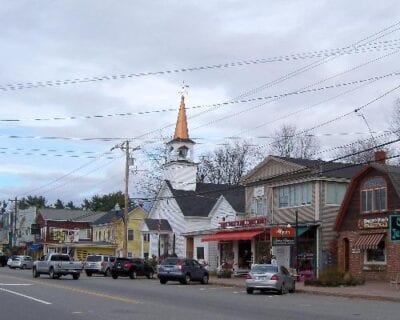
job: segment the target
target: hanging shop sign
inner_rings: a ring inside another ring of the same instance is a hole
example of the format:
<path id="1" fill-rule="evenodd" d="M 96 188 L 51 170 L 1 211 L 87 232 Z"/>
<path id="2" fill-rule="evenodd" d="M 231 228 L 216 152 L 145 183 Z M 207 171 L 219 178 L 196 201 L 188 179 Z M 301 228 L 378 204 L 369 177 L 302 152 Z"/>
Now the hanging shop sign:
<path id="1" fill-rule="evenodd" d="M 381 218 L 369 218 L 359 219 L 358 221 L 358 225 L 359 229 L 369 229 L 384 228 L 388 228 L 389 221 L 387 217 L 383 217 Z"/>
<path id="2" fill-rule="evenodd" d="M 221 228 L 236 227 L 251 227 L 255 226 L 264 225 L 268 223 L 268 219 L 265 217 L 259 217 L 255 218 L 241 220 L 231 221 L 220 222 L 220 224 Z"/>
<path id="3" fill-rule="evenodd" d="M 271 229 L 272 245 L 275 246 L 281 246 L 294 245 L 295 241 L 295 236 L 296 232 L 295 228 L 291 227 L 272 227 Z"/>

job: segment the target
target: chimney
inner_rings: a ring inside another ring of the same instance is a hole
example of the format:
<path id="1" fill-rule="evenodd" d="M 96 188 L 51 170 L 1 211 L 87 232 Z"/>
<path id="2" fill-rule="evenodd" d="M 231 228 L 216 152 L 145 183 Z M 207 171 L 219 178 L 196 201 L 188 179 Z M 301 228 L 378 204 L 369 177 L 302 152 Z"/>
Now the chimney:
<path id="1" fill-rule="evenodd" d="M 385 164 L 386 158 L 386 152 L 383 150 L 377 150 L 379 151 L 375 151 L 375 162 L 382 164 Z"/>

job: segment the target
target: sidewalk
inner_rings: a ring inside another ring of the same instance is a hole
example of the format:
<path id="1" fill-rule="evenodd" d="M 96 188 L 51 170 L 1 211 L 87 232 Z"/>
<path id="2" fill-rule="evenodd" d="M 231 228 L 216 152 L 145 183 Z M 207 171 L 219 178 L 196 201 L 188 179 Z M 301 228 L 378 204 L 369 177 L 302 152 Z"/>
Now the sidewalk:
<path id="1" fill-rule="evenodd" d="M 332 296 L 352 298 L 374 300 L 400 302 L 400 290 L 396 290 L 394 286 L 390 286 L 389 282 L 378 282 L 368 281 L 364 285 L 347 287 L 322 287 L 304 286 L 304 282 L 296 282 L 296 292 L 311 294 L 325 295 Z M 209 283 L 215 285 L 238 287 L 245 288 L 245 278 L 218 278 L 213 276 L 209 278 Z"/>

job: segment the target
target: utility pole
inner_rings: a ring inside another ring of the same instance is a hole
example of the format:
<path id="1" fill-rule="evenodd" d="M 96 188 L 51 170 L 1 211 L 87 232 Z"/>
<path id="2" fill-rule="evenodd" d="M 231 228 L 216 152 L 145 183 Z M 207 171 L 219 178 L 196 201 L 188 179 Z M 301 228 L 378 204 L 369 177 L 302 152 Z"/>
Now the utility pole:
<path id="1" fill-rule="evenodd" d="M 16 235 L 17 216 L 18 212 L 18 200 L 16 196 L 15 199 L 9 199 L 10 202 L 14 202 L 14 211 L 9 213 L 11 214 L 11 217 L 10 221 L 11 231 L 11 247 L 13 247 L 15 242 L 14 243 L 14 239 Z"/>
<path id="2" fill-rule="evenodd" d="M 129 185 L 129 141 L 128 139 L 125 143 L 126 158 L 125 161 L 125 184 L 124 205 L 124 240 L 123 245 L 124 257 L 128 257 L 128 246 L 127 241 L 128 243 L 128 215 L 129 197 L 128 193 Z"/>
<path id="3" fill-rule="evenodd" d="M 118 148 L 125 152 L 125 181 L 124 204 L 124 221 L 123 226 L 124 224 L 123 237 L 123 253 L 124 257 L 128 257 L 128 224 L 129 202 L 129 168 L 131 164 L 130 161 L 134 159 L 130 157 L 130 151 L 140 150 L 140 147 L 137 147 L 130 149 L 129 140 L 127 140 L 122 143 L 111 148 L 111 151 Z"/>

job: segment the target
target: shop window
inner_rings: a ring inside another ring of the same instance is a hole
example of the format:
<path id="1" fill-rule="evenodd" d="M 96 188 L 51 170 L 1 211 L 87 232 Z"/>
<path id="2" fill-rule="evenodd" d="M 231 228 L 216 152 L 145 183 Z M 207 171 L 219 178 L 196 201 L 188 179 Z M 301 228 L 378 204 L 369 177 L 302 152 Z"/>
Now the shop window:
<path id="1" fill-rule="evenodd" d="M 331 182 L 327 182 L 326 187 L 326 204 L 329 205 L 341 205 L 342 202 L 345 194 L 346 193 L 347 185 L 343 183 Z"/>
<path id="2" fill-rule="evenodd" d="M 377 212 L 386 211 L 387 207 L 387 189 L 385 180 L 379 177 L 377 178 L 369 179 L 362 185 L 361 192 L 361 213 Z"/>
<path id="3" fill-rule="evenodd" d="M 364 263 L 367 264 L 386 264 L 386 256 L 385 241 L 381 241 L 376 249 L 369 249 L 365 250 L 364 255 Z"/>
<path id="4" fill-rule="evenodd" d="M 134 239 L 134 230 L 130 229 L 128 231 L 128 241 L 133 241 Z"/>
<path id="5" fill-rule="evenodd" d="M 292 185 L 279 187 L 277 192 L 278 198 L 278 202 L 279 208 L 294 207 L 311 204 L 312 190 L 312 183 L 300 183 L 298 184 L 294 184 Z"/>
<path id="6" fill-rule="evenodd" d="M 204 260 L 204 247 L 197 247 L 197 260 L 201 260 L 200 259 Z"/>

